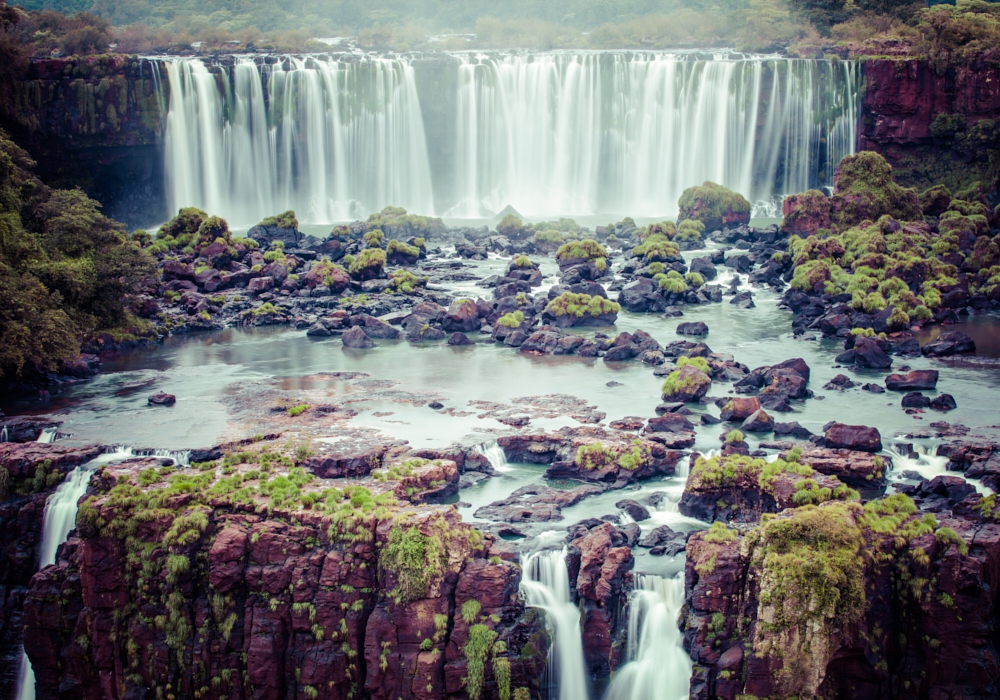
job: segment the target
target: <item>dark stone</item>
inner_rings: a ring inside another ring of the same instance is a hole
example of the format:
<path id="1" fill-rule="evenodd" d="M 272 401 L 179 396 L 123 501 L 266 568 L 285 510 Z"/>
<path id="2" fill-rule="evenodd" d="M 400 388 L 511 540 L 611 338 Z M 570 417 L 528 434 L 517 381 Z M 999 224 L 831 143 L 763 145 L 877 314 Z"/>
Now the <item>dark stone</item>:
<path id="1" fill-rule="evenodd" d="M 464 333 L 459 331 L 452 334 L 449 338 L 447 342 L 448 345 L 457 346 L 466 346 L 475 344 Z"/>
<path id="2" fill-rule="evenodd" d="M 796 421 L 791 422 L 776 422 L 773 427 L 773 431 L 775 435 L 790 435 L 795 438 L 805 440 L 810 438 L 813 434 L 808 430 L 802 426 Z"/>
<path id="3" fill-rule="evenodd" d="M 930 406 L 930 399 L 917 392 L 909 392 L 901 399 L 901 406 L 904 408 L 926 408 Z"/>
<path id="4" fill-rule="evenodd" d="M 951 394 L 943 393 L 931 400 L 929 406 L 934 409 L 947 411 L 957 408 L 957 403 Z"/>
<path id="5" fill-rule="evenodd" d="M 693 322 L 687 322 L 679 324 L 676 329 L 676 333 L 680 335 L 691 336 L 703 336 L 708 334 L 709 330 L 708 326 L 704 322 L 698 321 Z"/>
<path id="6" fill-rule="evenodd" d="M 649 512 L 644 506 L 633 500 L 627 499 L 616 502 L 615 507 L 625 511 L 634 521 L 642 521 L 647 519 L 651 516 Z"/>
<path id="7" fill-rule="evenodd" d="M 375 343 L 371 339 L 360 326 L 355 326 L 344 333 L 342 337 L 343 344 L 345 348 L 353 348 L 366 349 L 375 347 Z"/>
<path id="8" fill-rule="evenodd" d="M 773 428 L 775 420 L 761 408 L 746 419 L 742 424 L 740 429 L 745 432 L 770 432 Z"/>
<path id="9" fill-rule="evenodd" d="M 148 397 L 148 405 L 169 406 L 176 404 L 176 396 L 162 392 L 159 392 Z"/>
<path id="10" fill-rule="evenodd" d="M 434 401 L 427 404 L 429 408 L 436 410 L 438 410 L 444 408 L 443 404 L 437 401 Z"/>

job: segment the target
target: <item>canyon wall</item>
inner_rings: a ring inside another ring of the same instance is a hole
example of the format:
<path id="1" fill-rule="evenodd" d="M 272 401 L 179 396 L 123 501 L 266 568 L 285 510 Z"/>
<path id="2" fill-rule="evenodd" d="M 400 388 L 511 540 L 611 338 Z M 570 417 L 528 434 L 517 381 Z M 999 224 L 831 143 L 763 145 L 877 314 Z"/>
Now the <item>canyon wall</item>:
<path id="1" fill-rule="evenodd" d="M 942 182 L 954 190 L 966 188 L 978 180 L 989 193 L 996 190 L 1000 176 L 1000 66 L 995 62 L 981 58 L 973 64 L 938 67 L 925 60 L 878 59 L 865 62 L 860 142 L 860 149 L 880 152 L 893 166 L 895 179 L 902 184 L 925 188 Z"/>

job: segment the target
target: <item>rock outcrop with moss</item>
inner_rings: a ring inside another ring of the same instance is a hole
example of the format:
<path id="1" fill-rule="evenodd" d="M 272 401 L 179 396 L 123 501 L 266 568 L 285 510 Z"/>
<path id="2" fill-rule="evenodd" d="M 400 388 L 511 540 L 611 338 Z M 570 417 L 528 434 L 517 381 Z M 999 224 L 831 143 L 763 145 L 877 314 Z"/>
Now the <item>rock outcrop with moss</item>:
<path id="1" fill-rule="evenodd" d="M 686 189 L 682 194 L 679 201 L 679 221 L 694 220 L 702 223 L 707 231 L 715 231 L 726 227 L 733 228 L 750 223 L 751 205 L 742 195 L 710 181 L 706 181 L 702 185 Z"/>
<path id="2" fill-rule="evenodd" d="M 364 483 L 316 479 L 275 443 L 256 443 L 191 471 L 124 465 L 105 468 L 92 482 L 92 496 L 79 508 L 78 535 L 61 547 L 57 564 L 34 576 L 25 604 L 25 647 L 33 663 L 39 696 L 58 698 L 97 696 L 109 684 L 127 696 L 305 698 L 509 698 L 518 687 L 537 692 L 548 643 L 543 624 L 517 597 L 520 575 L 507 546 L 463 523 L 451 506 L 415 505 L 438 484 L 412 479 L 428 460 L 389 467 Z"/>

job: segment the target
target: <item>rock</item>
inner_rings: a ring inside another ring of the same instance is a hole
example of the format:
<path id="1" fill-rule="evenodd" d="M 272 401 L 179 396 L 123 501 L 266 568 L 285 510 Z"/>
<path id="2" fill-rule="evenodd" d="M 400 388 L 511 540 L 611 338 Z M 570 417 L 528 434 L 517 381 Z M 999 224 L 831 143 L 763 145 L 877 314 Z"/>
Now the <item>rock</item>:
<path id="1" fill-rule="evenodd" d="M 676 333 L 679 335 L 694 336 L 703 336 L 708 334 L 709 330 L 708 326 L 704 322 L 697 321 L 693 322 L 687 322 L 679 324 L 676 329 Z"/>
<path id="2" fill-rule="evenodd" d="M 734 296 L 730 303 L 730 304 L 742 309 L 746 309 L 755 308 L 755 305 L 752 299 L 754 295 L 748 289 Z"/>
<path id="3" fill-rule="evenodd" d="M 904 408 L 926 408 L 930 406 L 930 399 L 917 392 L 911 392 L 904 396 L 901 401 L 901 406 Z"/>
<path id="4" fill-rule="evenodd" d="M 968 336 L 958 331 L 952 331 L 941 335 L 938 339 L 921 347 L 921 352 L 925 355 L 933 357 L 937 357 L 948 356 L 960 353 L 964 353 L 975 352 L 976 348 L 974 341 Z"/>
<path id="5" fill-rule="evenodd" d="M 247 288 L 250 293 L 259 293 L 264 292 L 274 287 L 274 279 L 270 277 L 265 276 L 263 277 L 257 277 L 250 280 Z"/>
<path id="6" fill-rule="evenodd" d="M 719 416 L 722 421 L 726 421 L 741 422 L 745 420 L 761 408 L 760 400 L 756 397 L 740 397 L 738 396 L 731 399 L 723 405 Z"/>
<path id="7" fill-rule="evenodd" d="M 643 428 L 645 421 L 643 418 L 634 416 L 627 416 L 621 419 L 614 420 L 609 423 L 609 427 L 616 430 L 633 431 L 637 431 Z"/>
<path id="8" fill-rule="evenodd" d="M 342 338 L 343 344 L 345 348 L 350 348 L 367 349 L 375 347 L 375 344 L 360 326 L 355 326 L 343 334 Z"/>
<path id="9" fill-rule="evenodd" d="M 638 546 L 645 548 L 661 547 L 665 547 L 663 554 L 671 556 L 685 549 L 687 536 L 683 533 L 674 531 L 668 525 L 663 525 L 655 528 L 639 541 Z"/>
<path id="10" fill-rule="evenodd" d="M 858 337 L 855 343 L 853 350 L 854 355 L 853 362 L 860 367 L 876 369 L 886 369 L 891 366 L 892 360 L 878 344 L 875 339 L 866 337 Z M 838 355 L 837 362 L 841 361 Z"/>
<path id="11" fill-rule="evenodd" d="M 451 304 L 442 321 L 442 329 L 446 332 L 470 332 L 478 330 L 481 324 L 475 302 L 469 299 L 460 299 Z"/>
<path id="12" fill-rule="evenodd" d="M 688 364 L 680 368 L 674 381 L 668 378 L 665 388 L 666 392 L 662 396 L 664 402 L 682 402 L 686 403 L 697 401 L 706 395 L 711 384 L 711 378 L 706 374 L 693 365 Z"/>
<path id="13" fill-rule="evenodd" d="M 800 463 L 808 465 L 820 474 L 837 477 L 840 481 L 853 487 L 865 489 L 877 488 L 884 484 L 886 475 L 891 467 L 891 462 L 888 458 L 868 452 L 839 448 L 821 447 L 810 447 L 802 452 Z M 787 452 L 782 452 L 781 457 L 787 457 Z"/>
<path id="14" fill-rule="evenodd" d="M 894 373 L 887 376 L 885 380 L 885 385 L 887 389 L 898 391 L 910 391 L 933 390 L 936 386 L 939 374 L 938 370 L 915 370 L 903 375 Z"/>
<path id="15" fill-rule="evenodd" d="M 842 391 L 848 388 L 851 388 L 857 385 L 852 380 L 845 375 L 841 374 L 838 374 L 822 388 L 829 390 L 837 390 Z"/>
<path id="16" fill-rule="evenodd" d="M 773 429 L 774 423 L 774 419 L 761 408 L 747 418 L 741 425 L 741 430 L 745 432 L 769 432 Z"/>
<path id="17" fill-rule="evenodd" d="M 625 499 L 615 503 L 615 507 L 625 511 L 634 520 L 638 522 L 648 519 L 650 515 L 649 511 L 643 506 L 635 501 L 630 499 Z"/>
<path id="18" fill-rule="evenodd" d="M 597 484 L 586 484 L 570 489 L 556 489 L 539 484 L 532 484 L 518 489 L 505 499 L 491 503 L 476 510 L 473 516 L 479 519 L 498 520 L 511 523 L 546 522 L 562 519 L 561 509 L 574 505 L 584 498 L 604 491 L 608 487 Z"/>
<path id="19" fill-rule="evenodd" d="M 773 427 L 773 431 L 775 435 L 790 435 L 798 439 L 806 440 L 813 436 L 811 432 L 802 426 L 797 422 L 776 422 Z"/>
<path id="20" fill-rule="evenodd" d="M 880 394 L 885 393 L 885 389 L 881 386 L 876 384 L 871 383 L 867 383 L 862 386 L 862 390 L 867 391 L 871 393 Z"/>
<path id="21" fill-rule="evenodd" d="M 835 422 L 826 429 L 824 436 L 827 447 L 838 448 L 868 452 L 878 452 L 882 450 L 882 444 L 879 431 L 875 428 L 864 426 L 848 425 Z"/>
<path id="22" fill-rule="evenodd" d="M 951 394 L 943 393 L 932 399 L 929 404 L 930 408 L 945 411 L 952 410 L 957 408 L 957 403 Z"/>
<path id="23" fill-rule="evenodd" d="M 148 397 L 148 405 L 169 406 L 176 404 L 176 396 L 162 392 L 159 392 Z"/>
<path id="24" fill-rule="evenodd" d="M 428 407 L 434 410 L 439 410 L 445 407 L 441 402 L 433 401 L 427 404 Z"/>
<path id="25" fill-rule="evenodd" d="M 694 432 L 694 426 L 686 416 L 678 413 L 667 413 L 649 419 L 646 428 L 646 432 Z"/>
<path id="26" fill-rule="evenodd" d="M 32 416 L 16 416 L 3 420 L 0 424 L 0 431 L 6 434 L 6 442 L 15 443 L 35 442 L 44 430 L 60 426 L 62 421 L 54 421 L 44 418 L 36 418 Z"/>
<path id="27" fill-rule="evenodd" d="M 475 344 L 463 332 L 455 332 L 448 338 L 447 344 L 453 346 L 466 346 Z"/>

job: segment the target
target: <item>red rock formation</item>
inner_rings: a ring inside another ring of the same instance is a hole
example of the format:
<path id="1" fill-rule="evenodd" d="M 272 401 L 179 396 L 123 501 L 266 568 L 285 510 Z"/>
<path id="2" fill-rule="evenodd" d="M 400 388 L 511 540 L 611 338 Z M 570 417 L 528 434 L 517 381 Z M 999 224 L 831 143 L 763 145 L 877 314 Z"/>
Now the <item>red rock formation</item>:
<path id="1" fill-rule="evenodd" d="M 542 625 L 518 598 L 520 574 L 504 544 L 465 525 L 451 507 L 417 507 L 356 521 L 348 533 L 319 512 L 255 514 L 253 508 L 185 506 L 182 498 L 168 511 L 150 511 L 130 519 L 124 503 L 99 500 L 81 515 L 81 534 L 62 547 L 58 564 L 35 575 L 25 606 L 25 647 L 34 665 L 39 698 L 145 698 L 158 687 L 178 697 L 223 698 L 465 698 L 468 601 L 475 601 L 473 623 L 493 629 L 508 651 L 493 653 L 510 664 L 510 686 L 537 689 L 548 647 Z M 495 698 L 499 691 L 491 662 L 484 664 L 482 698 Z M 114 536 L 116 523 L 129 523 L 129 537 Z"/>

